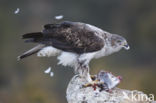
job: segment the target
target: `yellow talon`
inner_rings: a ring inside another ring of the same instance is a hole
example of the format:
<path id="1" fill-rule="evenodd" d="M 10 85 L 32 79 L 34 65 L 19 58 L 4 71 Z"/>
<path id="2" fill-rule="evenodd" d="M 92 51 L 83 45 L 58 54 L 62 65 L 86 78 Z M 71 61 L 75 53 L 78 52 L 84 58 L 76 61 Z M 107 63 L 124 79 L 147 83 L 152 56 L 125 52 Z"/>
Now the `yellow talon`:
<path id="1" fill-rule="evenodd" d="M 97 85 L 102 84 L 103 84 L 103 82 L 99 82 L 99 80 L 94 80 L 94 81 L 84 84 L 83 87 L 88 87 Z"/>

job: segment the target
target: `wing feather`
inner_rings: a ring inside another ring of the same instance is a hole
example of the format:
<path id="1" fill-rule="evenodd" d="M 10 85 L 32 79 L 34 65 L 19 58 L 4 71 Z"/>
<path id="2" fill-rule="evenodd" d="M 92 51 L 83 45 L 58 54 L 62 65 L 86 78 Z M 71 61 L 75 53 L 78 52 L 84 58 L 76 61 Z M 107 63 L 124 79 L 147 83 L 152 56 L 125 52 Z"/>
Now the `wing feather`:
<path id="1" fill-rule="evenodd" d="M 56 48 L 61 50 L 70 52 L 81 53 L 92 52 L 97 51 L 103 48 L 104 44 L 104 41 L 102 37 L 100 37 L 98 30 L 94 29 L 87 25 L 83 23 L 77 22 L 72 22 L 66 21 L 59 24 L 47 24 L 44 26 L 44 30 L 40 33 L 43 34 L 41 38 L 38 38 L 38 35 L 35 35 L 35 36 L 31 34 L 29 36 L 28 34 L 24 36 L 29 38 L 30 37 L 34 37 L 34 42 L 43 43 L 41 44 L 51 45 Z"/>
<path id="2" fill-rule="evenodd" d="M 44 43 L 46 43 L 53 46 L 53 47 L 66 51 L 74 52 L 79 53 L 92 52 L 97 51 L 103 48 L 104 44 L 104 42 L 102 38 L 97 34 L 97 31 L 91 29 L 86 25 L 84 23 L 74 22 L 70 22 L 66 21 L 58 25 L 58 23 L 55 27 L 54 23 L 51 27 L 49 24 L 48 28 L 46 25 L 45 28 L 43 31 L 43 34 L 45 34 L 45 39 Z"/>

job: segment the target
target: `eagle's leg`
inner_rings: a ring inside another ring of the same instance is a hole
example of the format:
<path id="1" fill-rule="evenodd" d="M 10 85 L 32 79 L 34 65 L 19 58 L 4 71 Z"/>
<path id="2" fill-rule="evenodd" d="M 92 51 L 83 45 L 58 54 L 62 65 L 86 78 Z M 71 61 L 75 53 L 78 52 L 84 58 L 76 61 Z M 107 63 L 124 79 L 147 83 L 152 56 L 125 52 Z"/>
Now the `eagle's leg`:
<path id="1" fill-rule="evenodd" d="M 84 63 L 85 62 L 82 62 L 78 61 L 78 63 L 76 67 L 75 68 L 75 73 L 78 74 L 83 78 L 84 78 L 89 82 L 93 81 L 92 80 L 91 77 L 89 73 L 89 65 Z"/>
<path id="2" fill-rule="evenodd" d="M 82 70 L 83 68 L 82 74 L 87 80 L 88 82 L 92 82 L 92 81 L 89 71 L 89 65 L 87 65 L 83 66 Z"/>
<path id="3" fill-rule="evenodd" d="M 95 52 L 93 53 L 86 53 L 79 55 L 78 60 L 77 58 L 77 63 L 76 72 L 78 72 L 79 73 L 81 77 L 85 77 L 88 82 L 92 82 L 91 75 L 90 77 L 89 70 L 89 63 L 92 58 L 94 58 L 94 55 L 97 53 Z"/>
<path id="4" fill-rule="evenodd" d="M 75 69 L 75 72 L 81 76 L 79 77 L 85 78 L 87 81 L 87 83 L 82 85 L 82 87 L 90 87 L 90 86 L 94 88 L 94 91 L 98 85 L 103 84 L 103 82 L 99 82 L 101 81 L 97 80 L 97 77 L 94 75 L 90 75 L 89 72 L 89 65 L 83 61 L 84 62 L 78 62 L 78 63 Z"/>

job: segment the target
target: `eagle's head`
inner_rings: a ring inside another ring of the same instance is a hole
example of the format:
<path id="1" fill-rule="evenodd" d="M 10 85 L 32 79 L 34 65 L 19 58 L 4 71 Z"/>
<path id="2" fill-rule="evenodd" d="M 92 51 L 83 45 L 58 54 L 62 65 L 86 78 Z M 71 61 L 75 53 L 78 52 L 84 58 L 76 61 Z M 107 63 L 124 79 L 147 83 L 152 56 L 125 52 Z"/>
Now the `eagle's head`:
<path id="1" fill-rule="evenodd" d="M 110 42 L 111 41 L 111 43 L 110 43 L 112 48 L 117 51 L 118 51 L 123 48 L 127 50 L 131 49 L 130 48 L 125 38 L 121 36 L 116 34 L 112 34 Z"/>

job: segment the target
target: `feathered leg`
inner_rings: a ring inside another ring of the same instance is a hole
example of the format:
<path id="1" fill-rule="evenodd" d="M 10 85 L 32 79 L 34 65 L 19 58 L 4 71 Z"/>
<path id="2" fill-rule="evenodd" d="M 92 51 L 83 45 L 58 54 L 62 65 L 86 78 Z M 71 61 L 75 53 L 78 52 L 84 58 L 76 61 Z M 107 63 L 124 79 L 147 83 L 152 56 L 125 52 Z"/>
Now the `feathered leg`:
<path id="1" fill-rule="evenodd" d="M 77 65 L 75 67 L 75 73 L 78 74 L 83 78 L 84 78 L 89 82 L 93 81 L 92 80 L 91 77 L 89 73 L 89 65 L 87 64 L 84 63 L 86 62 L 82 62 L 78 61 Z"/>
<path id="2" fill-rule="evenodd" d="M 86 53 L 79 55 L 78 59 L 77 60 L 77 64 L 75 68 L 76 72 L 80 74 L 80 76 L 85 77 L 89 83 L 90 82 L 92 81 L 91 77 L 89 73 L 89 68 L 90 70 L 89 65 L 89 63 L 92 58 L 94 58 L 94 55 L 97 53 L 95 52 L 93 53 Z"/>

